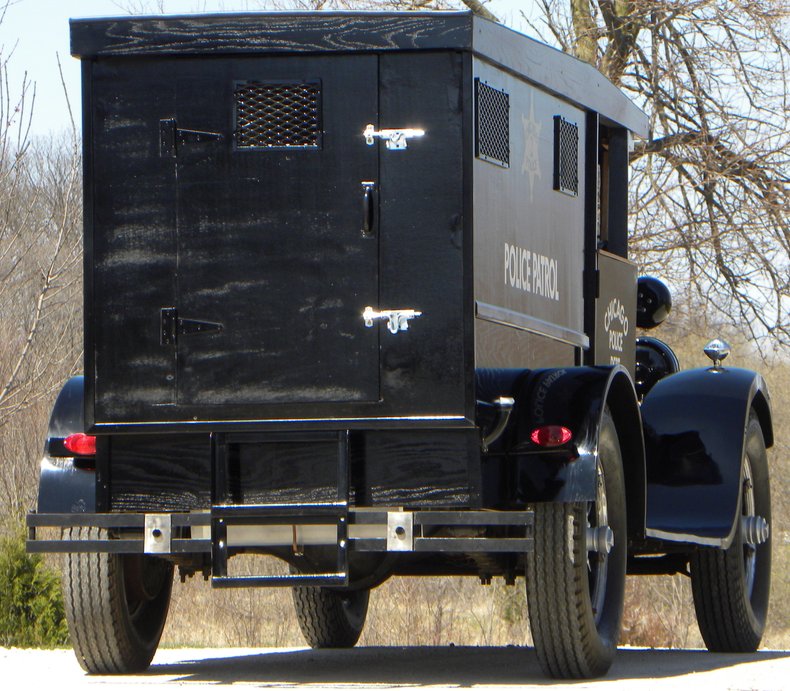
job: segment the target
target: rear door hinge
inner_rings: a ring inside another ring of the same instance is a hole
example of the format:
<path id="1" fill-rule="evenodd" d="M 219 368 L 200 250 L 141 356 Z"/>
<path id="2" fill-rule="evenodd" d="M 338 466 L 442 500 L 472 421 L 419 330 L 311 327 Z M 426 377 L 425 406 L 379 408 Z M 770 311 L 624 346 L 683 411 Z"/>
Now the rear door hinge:
<path id="1" fill-rule="evenodd" d="M 162 308 L 160 312 L 160 341 L 161 345 L 176 345 L 179 336 L 187 336 L 201 334 L 220 333 L 223 329 L 223 325 L 219 323 L 207 321 L 191 319 L 186 319 L 178 317 L 177 308 Z"/>
<path id="2" fill-rule="evenodd" d="M 584 299 L 598 299 L 600 296 L 600 272 L 597 268 L 592 270 L 584 272 L 583 289 Z"/>
<path id="3" fill-rule="evenodd" d="M 177 127 L 177 121 L 173 118 L 160 119 L 160 157 L 176 157 L 178 154 L 178 148 L 186 144 L 196 144 L 214 141 L 218 141 L 222 139 L 222 133 L 187 129 Z"/>

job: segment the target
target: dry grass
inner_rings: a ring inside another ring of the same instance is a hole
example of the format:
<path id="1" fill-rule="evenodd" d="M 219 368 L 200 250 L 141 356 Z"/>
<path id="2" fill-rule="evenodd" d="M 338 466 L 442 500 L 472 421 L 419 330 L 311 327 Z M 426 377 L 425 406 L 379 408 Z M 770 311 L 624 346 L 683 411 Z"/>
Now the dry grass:
<path id="1" fill-rule="evenodd" d="M 367 621 L 360 643 L 367 646 L 472 645 L 499 646 L 511 644 L 523 645 L 530 642 L 523 579 L 512 588 L 499 581 L 483 588 L 475 578 L 414 578 L 396 577 L 372 591 Z M 171 612 L 162 642 L 165 646 L 214 646 L 285 647 L 305 645 L 298 628 L 289 589 L 214 590 L 198 577 L 182 585 L 175 584 Z"/>
<path id="2" fill-rule="evenodd" d="M 511 587 L 498 580 L 489 586 L 481 586 L 475 577 L 415 578 L 396 577 L 372 591 L 367 622 L 359 645 L 371 646 L 443 646 L 447 645 L 484 646 L 531 645 L 523 578 Z M 290 593 L 287 589 L 214 590 L 198 577 L 182 585 L 176 583 L 171 611 L 162 644 L 168 646 L 289 647 L 305 645 L 297 625 Z M 699 648 L 704 646 L 696 624 L 689 578 L 680 575 L 672 577 L 628 577 L 621 644 L 645 647 Z M 763 643 L 764 648 L 785 649 L 790 648 L 790 634 L 787 597 L 781 594 L 790 592 L 787 574 L 790 550 L 786 544 L 777 553 L 771 614 Z"/>

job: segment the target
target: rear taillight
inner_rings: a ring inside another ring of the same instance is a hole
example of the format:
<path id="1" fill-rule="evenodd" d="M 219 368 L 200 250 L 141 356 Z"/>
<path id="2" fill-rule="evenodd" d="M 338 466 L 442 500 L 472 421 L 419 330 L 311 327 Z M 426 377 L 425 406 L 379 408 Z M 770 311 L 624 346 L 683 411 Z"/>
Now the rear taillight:
<path id="1" fill-rule="evenodd" d="M 80 433 L 76 433 L 65 438 L 63 443 L 66 449 L 76 455 L 85 456 L 92 456 L 96 454 L 96 437 Z"/>
<path id="2" fill-rule="evenodd" d="M 572 440 L 572 434 L 571 430 L 563 426 L 555 425 L 544 425 L 533 430 L 530 436 L 531 441 L 540 446 L 549 448 L 563 446 Z"/>

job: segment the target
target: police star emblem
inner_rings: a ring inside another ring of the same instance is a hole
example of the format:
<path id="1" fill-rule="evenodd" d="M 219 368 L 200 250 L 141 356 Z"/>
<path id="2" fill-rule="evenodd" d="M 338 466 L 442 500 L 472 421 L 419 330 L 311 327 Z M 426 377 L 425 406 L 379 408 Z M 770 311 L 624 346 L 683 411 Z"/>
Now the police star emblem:
<path id="1" fill-rule="evenodd" d="M 522 162 L 522 173 L 529 177 L 530 199 L 531 203 L 533 200 L 534 182 L 536 178 L 541 178 L 540 162 L 539 157 L 539 141 L 542 124 L 536 120 L 534 113 L 534 95 L 530 94 L 529 118 L 522 114 L 522 120 L 524 144 L 524 152 Z"/>

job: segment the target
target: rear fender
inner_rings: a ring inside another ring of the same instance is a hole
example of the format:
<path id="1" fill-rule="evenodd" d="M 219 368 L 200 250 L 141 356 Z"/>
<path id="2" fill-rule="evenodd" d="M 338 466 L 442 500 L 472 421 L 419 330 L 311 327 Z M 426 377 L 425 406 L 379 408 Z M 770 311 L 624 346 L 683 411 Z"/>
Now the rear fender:
<path id="1" fill-rule="evenodd" d="M 71 513 L 96 512 L 96 475 L 93 469 L 75 463 L 63 446 L 63 440 L 72 433 L 84 432 L 84 384 L 82 376 L 76 376 L 67 381 L 57 398 L 51 414 L 41 467 L 37 507 L 38 513 Z"/>
<path id="2" fill-rule="evenodd" d="M 652 538 L 728 548 L 732 541 L 739 512 L 741 467 L 744 451 L 746 426 L 752 409 L 757 414 L 768 448 L 774 443 L 770 396 L 765 380 L 757 372 L 735 368 L 709 368 L 683 371 L 660 380 L 646 396 L 641 408 L 647 457 L 647 536 Z"/>
<path id="3" fill-rule="evenodd" d="M 512 500 L 516 506 L 536 502 L 562 502 L 591 501 L 595 499 L 596 471 L 599 432 L 604 411 L 608 407 L 616 426 L 622 453 L 627 497 L 629 536 L 643 535 L 645 504 L 645 458 L 639 409 L 633 383 L 626 369 L 620 366 L 608 367 L 574 367 L 526 372 L 513 384 L 512 396 L 515 400 L 511 421 L 499 447 L 500 453 L 504 453 L 512 470 L 511 480 Z M 568 445 L 555 449 L 543 449 L 530 440 L 531 432 L 540 425 L 561 425 L 571 430 L 573 437 Z"/>

